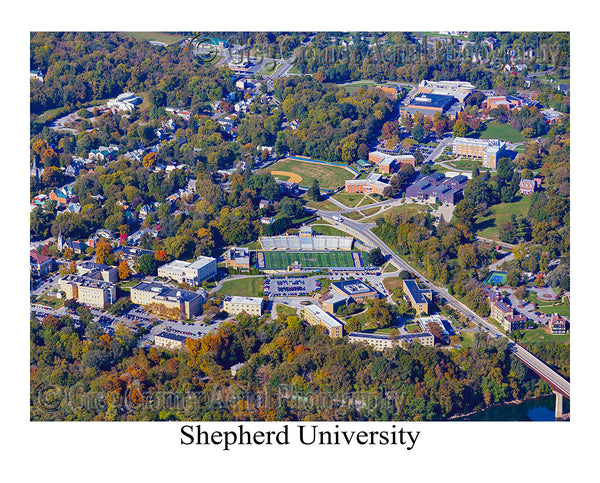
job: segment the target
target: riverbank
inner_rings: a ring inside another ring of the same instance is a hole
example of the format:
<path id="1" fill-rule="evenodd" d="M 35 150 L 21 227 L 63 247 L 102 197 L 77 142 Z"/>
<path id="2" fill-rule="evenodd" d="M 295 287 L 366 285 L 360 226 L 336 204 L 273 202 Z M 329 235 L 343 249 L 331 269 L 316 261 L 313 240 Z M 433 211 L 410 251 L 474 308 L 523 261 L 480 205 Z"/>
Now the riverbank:
<path id="1" fill-rule="evenodd" d="M 449 421 L 554 421 L 554 395 L 550 394 L 536 397 L 515 400 L 492 404 L 481 409 L 464 414 L 452 416 Z M 570 420 L 569 401 L 565 399 L 563 410 L 563 420 Z"/>

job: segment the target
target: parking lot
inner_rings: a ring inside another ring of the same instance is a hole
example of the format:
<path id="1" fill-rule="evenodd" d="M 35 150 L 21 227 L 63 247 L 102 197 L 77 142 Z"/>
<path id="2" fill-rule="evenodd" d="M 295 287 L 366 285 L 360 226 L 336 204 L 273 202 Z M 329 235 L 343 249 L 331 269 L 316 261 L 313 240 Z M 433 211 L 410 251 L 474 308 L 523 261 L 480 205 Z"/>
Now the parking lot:
<path id="1" fill-rule="evenodd" d="M 264 284 L 265 295 L 273 297 L 305 296 L 312 292 L 321 289 L 321 282 L 314 277 L 290 276 L 292 277 L 272 278 L 266 278 Z"/>

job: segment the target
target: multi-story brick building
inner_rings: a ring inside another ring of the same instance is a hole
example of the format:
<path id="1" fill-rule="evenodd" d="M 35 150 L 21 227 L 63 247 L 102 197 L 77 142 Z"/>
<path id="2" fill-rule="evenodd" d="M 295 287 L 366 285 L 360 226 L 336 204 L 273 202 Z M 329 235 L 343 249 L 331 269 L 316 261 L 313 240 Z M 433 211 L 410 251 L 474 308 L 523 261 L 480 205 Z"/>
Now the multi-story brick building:
<path id="1" fill-rule="evenodd" d="M 242 247 L 232 247 L 225 252 L 224 257 L 226 266 L 236 269 L 250 269 L 250 252 L 248 248 Z"/>
<path id="2" fill-rule="evenodd" d="M 403 289 L 408 298 L 412 306 L 418 314 L 428 314 L 429 306 L 429 302 L 432 301 L 432 291 L 429 289 L 421 289 L 414 279 L 405 279 L 403 282 Z"/>
<path id="3" fill-rule="evenodd" d="M 483 166 L 492 169 L 496 170 L 497 161 L 505 152 L 506 142 L 495 139 L 477 139 L 457 137 L 453 141 L 453 155 L 483 160 Z"/>
<path id="4" fill-rule="evenodd" d="M 490 317 L 498 321 L 504 330 L 511 332 L 517 330 L 521 330 L 525 329 L 528 318 L 523 314 L 513 309 L 500 293 L 496 291 L 491 293 L 489 297 L 490 305 Z"/>
<path id="5" fill-rule="evenodd" d="M 82 275 L 69 274 L 59 280 L 59 288 L 65 292 L 66 299 L 74 299 L 79 303 L 94 307 L 104 308 L 110 305 L 116 301 L 116 287 L 113 283 L 96 279 Z"/>
<path id="6" fill-rule="evenodd" d="M 349 193 L 374 194 L 378 194 L 383 195 L 383 190 L 390 184 L 380 181 L 382 175 L 374 172 L 364 179 L 348 180 L 345 181 L 345 191 Z"/>
<path id="7" fill-rule="evenodd" d="M 184 336 L 163 331 L 155 335 L 153 341 L 156 346 L 163 347 L 167 349 L 185 349 L 185 342 L 187 338 Z"/>
<path id="8" fill-rule="evenodd" d="M 433 347 L 434 345 L 434 336 L 429 332 L 416 333 L 404 335 L 400 335 L 395 338 L 387 334 L 381 334 L 357 332 L 351 332 L 348 337 L 348 342 L 353 343 L 357 343 L 364 342 L 372 346 L 376 349 L 382 351 L 386 349 L 398 346 L 405 348 L 411 344 L 417 342 L 424 346 Z"/>
<path id="9" fill-rule="evenodd" d="M 184 290 L 172 287 L 156 282 L 141 282 L 130 289 L 131 301 L 136 304 L 145 306 L 149 308 L 154 312 L 160 313 L 163 308 L 175 317 L 183 319 L 186 318 L 191 318 L 201 312 L 202 304 L 206 301 L 207 297 L 206 292 L 202 290 L 194 291 Z"/>
<path id="10" fill-rule="evenodd" d="M 232 315 L 236 315 L 242 312 L 245 312 L 250 315 L 262 316 L 265 303 L 264 298 L 258 297 L 227 296 L 226 296 L 223 300 L 223 310 Z"/>
<path id="11" fill-rule="evenodd" d="M 314 305 L 309 305 L 304 308 L 303 313 L 304 318 L 309 325 L 319 325 L 326 328 L 330 337 L 335 338 L 342 337 L 343 333 L 343 326 L 341 322 L 333 316 Z"/>

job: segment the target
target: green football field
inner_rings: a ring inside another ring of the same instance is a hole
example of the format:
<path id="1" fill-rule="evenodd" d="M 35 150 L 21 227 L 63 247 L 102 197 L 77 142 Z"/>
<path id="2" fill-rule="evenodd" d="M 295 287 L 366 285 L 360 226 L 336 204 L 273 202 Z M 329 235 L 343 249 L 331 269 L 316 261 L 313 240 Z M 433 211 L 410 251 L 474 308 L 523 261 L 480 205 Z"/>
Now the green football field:
<path id="1" fill-rule="evenodd" d="M 329 268 L 352 267 L 358 267 L 362 266 L 362 259 L 359 252 L 342 251 L 338 252 L 314 252 L 264 251 L 257 253 L 257 257 L 259 268 L 272 269 L 285 269 L 296 261 L 301 264 L 303 268 Z M 264 267 L 260 267 L 262 260 L 264 256 Z"/>

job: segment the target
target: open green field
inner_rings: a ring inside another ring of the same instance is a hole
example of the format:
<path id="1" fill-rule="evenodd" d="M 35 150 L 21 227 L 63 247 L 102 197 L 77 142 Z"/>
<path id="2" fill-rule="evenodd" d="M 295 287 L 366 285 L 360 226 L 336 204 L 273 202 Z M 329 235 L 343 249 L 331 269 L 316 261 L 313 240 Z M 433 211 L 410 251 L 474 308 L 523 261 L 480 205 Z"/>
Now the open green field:
<path id="1" fill-rule="evenodd" d="M 474 227 L 477 235 L 486 238 L 498 239 L 499 229 L 500 225 L 510 220 L 512 214 L 524 216 L 526 215 L 530 205 L 530 199 L 522 195 L 517 201 L 510 203 L 501 203 L 490 207 L 490 215 L 484 217 L 480 216 L 477 217 Z"/>
<path id="2" fill-rule="evenodd" d="M 265 277 L 244 277 L 246 278 L 235 279 L 224 282 L 221 287 L 217 292 L 218 294 L 225 295 L 255 297 L 260 297 L 264 296 L 264 283 Z"/>
<path id="3" fill-rule="evenodd" d="M 514 143 L 519 142 L 523 142 L 527 139 L 523 135 L 509 124 L 504 124 L 493 121 L 491 121 L 486 124 L 485 129 L 480 136 L 483 139 L 488 138 L 497 139 Z"/>
<path id="4" fill-rule="evenodd" d="M 170 45 L 185 39 L 190 36 L 172 34 L 160 32 L 128 32 L 129 35 L 140 41 L 156 41 L 165 43 Z"/>
<path id="5" fill-rule="evenodd" d="M 354 178 L 355 174 L 350 170 L 339 166 L 316 163 L 289 158 L 285 158 L 268 167 L 265 171 L 273 174 L 274 177 L 295 182 L 302 186 L 310 187 L 315 179 L 318 180 L 320 188 L 332 190 L 336 189 L 344 185 L 345 180 Z M 290 173 L 298 177 L 281 174 L 279 173 Z"/>
<path id="6" fill-rule="evenodd" d="M 318 223 L 310 225 L 313 230 L 317 233 L 328 236 L 347 236 L 349 235 L 334 227 L 333 226 L 320 224 L 321 223 Z"/>
<path id="7" fill-rule="evenodd" d="M 407 213 L 411 216 L 417 213 L 432 210 L 427 206 L 415 203 L 409 203 L 402 205 L 393 207 L 380 214 L 377 214 L 363 219 L 359 221 L 369 223 L 375 222 L 377 218 L 384 217 L 390 213 Z"/>
<path id="8" fill-rule="evenodd" d="M 286 318 L 292 316 L 297 316 L 297 309 L 294 308 L 283 304 L 278 303 L 276 307 L 277 316 Z"/>
<path id="9" fill-rule="evenodd" d="M 342 191 L 332 196 L 339 202 L 350 208 L 356 207 L 361 200 L 366 196 L 361 193 L 347 193 Z"/>
<path id="10" fill-rule="evenodd" d="M 310 251 L 300 252 L 278 251 L 264 251 L 265 269 L 285 269 L 296 261 L 301 264 L 303 268 L 318 268 L 341 267 L 353 267 L 362 265 L 355 265 L 352 253 L 361 253 L 359 252 L 342 251 L 334 252 L 314 252 Z"/>
<path id="11" fill-rule="evenodd" d="M 315 208 L 319 210 L 326 211 L 338 211 L 340 208 L 332 202 L 327 199 L 323 199 L 322 201 L 317 201 L 311 200 L 304 196 L 301 198 L 305 201 L 305 205 L 309 207 Z"/>
<path id="12" fill-rule="evenodd" d="M 548 332 L 546 328 L 541 327 L 539 328 L 525 331 L 523 337 L 520 342 L 527 343 L 527 342 L 558 343 L 567 343 L 571 340 L 569 334 L 561 335 L 553 335 Z"/>

